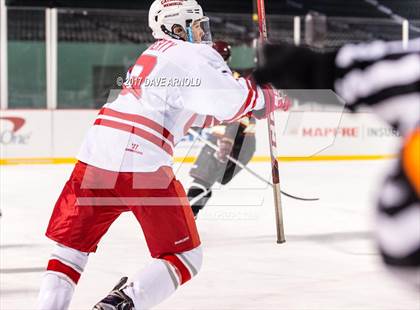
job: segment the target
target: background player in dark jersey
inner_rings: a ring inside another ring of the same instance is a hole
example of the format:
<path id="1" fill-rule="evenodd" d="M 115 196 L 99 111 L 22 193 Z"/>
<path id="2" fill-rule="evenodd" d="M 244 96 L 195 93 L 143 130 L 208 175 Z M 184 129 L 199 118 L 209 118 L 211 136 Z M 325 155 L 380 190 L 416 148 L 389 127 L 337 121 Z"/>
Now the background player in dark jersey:
<path id="1" fill-rule="evenodd" d="M 219 147 L 219 152 L 206 145 L 202 149 L 190 172 L 194 180 L 188 192 L 188 197 L 195 217 L 206 204 L 212 195 L 212 188 L 215 183 L 218 182 L 224 185 L 230 182 L 232 179 L 241 169 L 227 159 L 227 154 L 245 164 L 249 163 L 255 152 L 256 145 L 255 132 L 255 119 L 251 117 L 244 117 L 237 122 L 226 124 L 221 124 L 212 128 L 208 140 Z M 217 41 L 212 45 L 222 56 L 226 62 L 229 62 L 231 55 L 231 47 L 227 42 L 221 41 Z M 234 77 L 239 77 L 239 73 L 234 72 Z"/>

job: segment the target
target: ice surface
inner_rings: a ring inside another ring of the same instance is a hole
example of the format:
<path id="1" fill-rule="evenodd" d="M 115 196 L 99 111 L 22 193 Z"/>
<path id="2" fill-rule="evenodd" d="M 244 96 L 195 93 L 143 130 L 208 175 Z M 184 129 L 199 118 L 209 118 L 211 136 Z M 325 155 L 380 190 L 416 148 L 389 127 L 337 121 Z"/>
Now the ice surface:
<path id="1" fill-rule="evenodd" d="M 241 172 L 231 185 L 216 189 L 211 204 L 199 215 L 198 224 L 205 253 L 204 264 L 198 277 L 183 287 L 172 297 L 160 305 L 158 309 L 276 309 L 314 310 L 327 309 L 420 310 L 420 297 L 384 271 L 373 243 L 373 223 L 374 198 L 381 179 L 390 161 L 343 162 L 331 162 L 281 163 L 282 189 L 293 194 L 321 198 L 320 202 L 300 202 L 283 197 L 285 224 L 287 243 L 283 245 L 276 244 L 273 200 L 271 190 L 246 172 Z M 0 309 L 35 309 L 39 283 L 53 244 L 44 234 L 53 205 L 72 169 L 71 165 L 1 166 L 1 207 L 2 211 L 0 245 Z M 121 276 L 133 274 L 150 260 L 143 236 L 134 216 L 125 213 L 117 220 L 103 239 L 97 252 L 91 256 L 77 288 L 71 309 L 89 309 L 111 289 Z M 177 170 L 178 177 L 186 185 L 190 180 L 187 173 L 191 165 L 184 165 Z M 268 163 L 254 163 L 250 166 L 269 178 Z"/>

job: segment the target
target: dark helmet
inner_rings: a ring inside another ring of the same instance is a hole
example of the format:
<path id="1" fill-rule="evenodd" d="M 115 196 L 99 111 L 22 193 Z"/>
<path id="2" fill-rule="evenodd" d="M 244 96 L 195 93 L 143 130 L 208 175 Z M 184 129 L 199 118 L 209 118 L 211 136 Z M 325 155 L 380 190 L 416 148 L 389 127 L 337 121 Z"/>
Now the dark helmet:
<path id="1" fill-rule="evenodd" d="M 223 58 L 227 63 L 230 59 L 231 55 L 231 47 L 227 42 L 223 41 L 215 41 L 213 44 L 213 48 L 218 51 L 218 52 Z"/>

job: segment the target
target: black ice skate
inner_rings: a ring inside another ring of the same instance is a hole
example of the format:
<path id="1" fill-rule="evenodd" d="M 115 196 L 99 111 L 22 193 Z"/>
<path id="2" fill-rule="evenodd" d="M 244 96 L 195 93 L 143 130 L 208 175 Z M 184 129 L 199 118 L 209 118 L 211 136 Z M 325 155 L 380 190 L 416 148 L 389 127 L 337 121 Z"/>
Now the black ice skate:
<path id="1" fill-rule="evenodd" d="M 125 294 L 122 290 L 125 286 L 128 279 L 127 277 L 123 277 L 119 282 L 113 289 L 109 294 L 109 295 L 102 300 L 94 306 L 93 310 L 134 310 L 134 304 L 131 298 Z"/>

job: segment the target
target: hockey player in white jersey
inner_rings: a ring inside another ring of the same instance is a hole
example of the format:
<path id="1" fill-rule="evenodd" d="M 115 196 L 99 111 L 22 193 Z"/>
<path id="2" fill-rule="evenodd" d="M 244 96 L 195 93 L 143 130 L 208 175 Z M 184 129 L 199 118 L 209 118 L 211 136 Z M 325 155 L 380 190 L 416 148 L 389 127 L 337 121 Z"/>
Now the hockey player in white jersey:
<path id="1" fill-rule="evenodd" d="M 100 111 L 92 127 L 87 134 L 77 158 L 79 160 L 55 205 L 47 230 L 46 235 L 57 243 L 49 261 L 39 295 L 39 309 L 68 309 L 74 290 L 87 262 L 89 253 L 96 251 L 100 240 L 113 222 L 123 212 L 132 212 L 140 223 L 153 261 L 127 283 L 127 278 L 123 278 L 107 296 L 95 305 L 93 309 L 148 309 L 158 304 L 198 273 L 202 263 L 202 251 L 193 215 L 189 206 L 187 196 L 181 184 L 174 176 L 172 169 L 172 157 L 174 148 L 191 126 L 210 125 L 222 121 L 234 121 L 251 112 L 260 118 L 282 106 L 281 96 L 269 86 L 257 87 L 253 81 L 243 78 L 236 80 L 220 55 L 208 44 L 211 40 L 209 21 L 196 1 L 156 0 L 151 6 L 149 14 L 149 24 L 157 41 L 142 54 L 129 72 L 127 81 L 116 100 L 105 105 Z"/>

